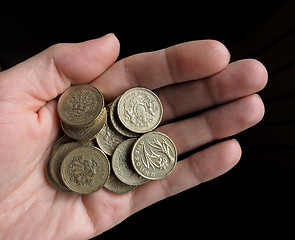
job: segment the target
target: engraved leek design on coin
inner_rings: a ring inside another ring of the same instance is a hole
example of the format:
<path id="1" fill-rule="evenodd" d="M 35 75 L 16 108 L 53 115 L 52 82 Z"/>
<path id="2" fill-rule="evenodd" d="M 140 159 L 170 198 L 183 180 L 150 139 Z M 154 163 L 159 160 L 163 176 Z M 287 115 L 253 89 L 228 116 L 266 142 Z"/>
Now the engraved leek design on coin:
<path id="1" fill-rule="evenodd" d="M 73 86 L 68 89 L 61 95 L 59 99 L 57 108 L 58 114 L 62 121 L 66 124 L 70 126 L 86 126 L 92 124 L 97 118 L 100 114 L 104 106 L 104 100 L 103 96 L 96 88 L 86 84 L 77 85 Z"/>
<path id="2" fill-rule="evenodd" d="M 160 122 L 162 118 L 163 112 L 162 105 L 159 99 L 155 93 L 148 89 L 142 88 L 132 88 L 124 93 L 120 98 L 118 104 L 117 108 L 118 116 L 120 120 L 125 127 L 131 131 L 138 133 L 145 133 L 150 131 L 156 128 Z"/>
<path id="3" fill-rule="evenodd" d="M 94 138 L 98 135 L 105 125 L 107 116 L 105 107 L 103 109 L 100 115 L 92 125 L 88 126 L 78 127 L 74 127 L 67 125 L 63 122 L 61 122 L 61 124 L 62 128 L 66 135 L 67 135 L 71 138 L 77 140 L 90 140 Z"/>
<path id="4" fill-rule="evenodd" d="M 176 164 L 177 158 L 177 151 L 175 146 L 173 142 L 169 137 L 162 133 L 156 132 L 151 132 L 141 136 L 135 143 L 133 147 L 131 156 L 134 169 L 142 176 L 148 179 L 153 180 L 161 179 L 167 176 L 174 168 Z"/>
<path id="5" fill-rule="evenodd" d="M 75 149 L 68 153 L 63 162 L 61 166 L 61 175 L 65 185 L 74 192 L 82 194 L 88 194 L 94 192 L 98 190 L 104 185 L 108 178 L 110 174 L 110 167 L 109 162 L 106 156 L 100 149 L 93 147 L 88 146 L 84 146 Z"/>
<path id="6" fill-rule="evenodd" d="M 148 179 L 144 178 L 137 173 L 132 166 L 131 159 L 131 152 L 133 145 L 136 141 L 135 137 L 130 139 L 126 140 L 120 144 L 118 146 L 113 154 L 112 161 L 112 168 L 115 174 L 118 178 L 120 180 L 125 183 L 129 185 L 140 185 L 145 183 L 149 181 Z"/>
<path id="7" fill-rule="evenodd" d="M 107 189 L 112 192 L 117 193 L 125 193 L 129 192 L 135 188 L 138 186 L 136 186 L 128 185 L 119 180 L 115 175 L 111 169 L 111 171 L 110 176 L 104 186 Z"/>

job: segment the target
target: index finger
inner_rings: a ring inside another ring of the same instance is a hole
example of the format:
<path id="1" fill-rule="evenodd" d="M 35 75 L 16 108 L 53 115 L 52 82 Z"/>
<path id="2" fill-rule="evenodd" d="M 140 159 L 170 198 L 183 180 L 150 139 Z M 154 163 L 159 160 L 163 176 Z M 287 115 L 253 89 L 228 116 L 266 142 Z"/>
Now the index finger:
<path id="1" fill-rule="evenodd" d="M 152 52 L 137 54 L 121 60 L 112 65 L 109 69 L 91 83 L 93 85 L 101 90 L 107 100 L 111 100 L 131 87 L 142 86 L 150 89 L 154 89 L 175 83 L 177 83 L 204 78 L 214 74 L 225 68 L 229 62 L 230 57 L 227 48 L 221 43 L 214 40 L 203 40 L 199 41 L 193 41 L 180 44 L 164 49 Z"/>

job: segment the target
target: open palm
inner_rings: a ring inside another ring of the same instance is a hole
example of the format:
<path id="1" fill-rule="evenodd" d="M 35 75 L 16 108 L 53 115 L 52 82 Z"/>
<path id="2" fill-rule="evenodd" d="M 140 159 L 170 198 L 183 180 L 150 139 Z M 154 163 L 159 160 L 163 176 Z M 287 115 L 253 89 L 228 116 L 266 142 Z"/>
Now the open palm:
<path id="1" fill-rule="evenodd" d="M 50 150 L 60 131 L 56 108 L 56 97 L 73 84 L 88 83 L 98 88 L 105 97 L 106 101 L 110 101 L 131 87 L 140 86 L 154 90 L 163 103 L 164 113 L 161 125 L 157 130 L 163 132 L 174 140 L 179 154 L 184 153 L 217 139 L 228 137 L 246 129 L 260 121 L 264 113 L 263 103 L 259 97 L 253 94 L 266 86 L 267 74 L 263 65 L 254 60 L 243 60 L 229 64 L 229 54 L 226 48 L 220 43 L 212 40 L 196 41 L 180 44 L 163 50 L 135 55 L 114 63 L 119 53 L 119 43 L 113 33 L 98 39 L 76 44 L 57 44 L 22 63 L 0 74 L 0 124 L 1 128 L 0 149 L 0 236 L 5 239 L 81 239 L 90 238 L 111 228 L 132 214 L 155 202 L 214 178 L 224 173 L 234 166 L 240 158 L 241 152 L 238 142 L 231 140 L 223 141 L 196 153 L 177 163 L 175 170 L 167 177 L 158 181 L 151 181 L 126 194 L 118 194 L 110 192 L 104 188 L 90 195 L 82 195 L 58 192 L 50 186 L 45 177 L 45 166 Z M 186 115 L 190 116 L 180 121 L 176 120 Z M 196 111 L 200 114 L 190 115 Z"/>

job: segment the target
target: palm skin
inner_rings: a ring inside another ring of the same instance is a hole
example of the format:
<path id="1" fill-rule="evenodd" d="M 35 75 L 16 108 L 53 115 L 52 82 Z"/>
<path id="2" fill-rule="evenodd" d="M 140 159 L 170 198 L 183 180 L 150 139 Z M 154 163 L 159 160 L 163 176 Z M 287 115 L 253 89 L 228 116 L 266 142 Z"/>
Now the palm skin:
<path id="1" fill-rule="evenodd" d="M 163 132 L 174 140 L 179 154 L 184 153 L 214 140 L 230 136 L 246 129 L 260 121 L 264 113 L 263 103 L 259 97 L 253 94 L 265 86 L 267 79 L 267 73 L 263 65 L 254 60 L 243 60 L 229 64 L 229 53 L 221 43 L 212 40 L 188 42 L 154 52 L 135 55 L 114 63 L 119 53 L 119 42 L 112 33 L 101 38 L 77 44 L 58 44 L 14 67 L 0 74 L 0 124 L 1 128 L 0 149 L 0 237 L 6 239 L 83 239 L 95 236 L 111 228 L 132 214 L 153 203 L 221 175 L 233 167 L 240 160 L 241 150 L 237 141 L 229 140 L 221 142 L 194 154 L 177 164 L 175 169 L 167 178 L 157 181 L 151 181 L 127 194 L 116 194 L 104 189 L 89 195 L 80 195 L 73 193 L 61 193 L 51 187 L 45 177 L 45 165 L 50 153 L 50 149 L 60 132 L 59 121 L 56 111 L 56 97 L 73 84 L 88 83 L 98 88 L 103 94 L 106 100 L 110 101 L 131 87 L 138 86 L 146 87 L 155 91 L 163 103 L 164 114 L 161 126 L 155 130 Z M 181 121 L 171 121 L 180 117 L 203 110 L 200 114 Z"/>

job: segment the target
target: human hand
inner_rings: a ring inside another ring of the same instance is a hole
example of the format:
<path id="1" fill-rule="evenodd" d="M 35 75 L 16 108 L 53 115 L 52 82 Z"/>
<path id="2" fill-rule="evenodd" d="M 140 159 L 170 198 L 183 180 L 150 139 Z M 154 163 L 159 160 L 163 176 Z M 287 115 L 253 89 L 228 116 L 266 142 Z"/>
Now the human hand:
<path id="1" fill-rule="evenodd" d="M 0 150 L 0 181 L 1 185 L 0 200 L 0 236 L 5 239 L 46 239 L 81 239 L 90 238 L 111 228 L 132 214 L 156 202 L 216 177 L 231 169 L 240 160 L 241 150 L 237 141 L 229 140 L 223 141 L 196 153 L 177 163 L 173 172 L 167 177 L 161 180 L 149 182 L 125 194 L 116 194 L 104 189 L 89 195 L 58 192 L 51 187 L 45 177 L 45 165 L 50 153 L 50 149 L 59 134 L 59 121 L 56 111 L 56 97 L 73 84 L 88 83 L 98 88 L 103 94 L 106 100 L 110 101 L 131 87 L 140 86 L 154 90 L 162 101 L 164 113 L 161 125 L 155 130 L 166 133 L 174 142 L 180 155 L 215 140 L 231 136 L 248 128 L 260 121 L 264 113 L 264 107 L 260 98 L 254 94 L 265 86 L 268 74 L 262 64 L 254 60 L 242 60 L 229 64 L 229 54 L 226 48 L 220 43 L 212 40 L 188 42 L 155 52 L 138 54 L 114 63 L 119 53 L 119 42 L 112 33 L 99 39 L 76 44 L 57 44 L 22 63 L 12 68 L 0 73 L 0 123 L 1 127 Z M 200 113 L 180 121 L 172 121 L 200 110 Z"/>

